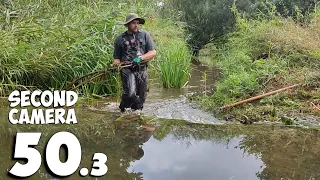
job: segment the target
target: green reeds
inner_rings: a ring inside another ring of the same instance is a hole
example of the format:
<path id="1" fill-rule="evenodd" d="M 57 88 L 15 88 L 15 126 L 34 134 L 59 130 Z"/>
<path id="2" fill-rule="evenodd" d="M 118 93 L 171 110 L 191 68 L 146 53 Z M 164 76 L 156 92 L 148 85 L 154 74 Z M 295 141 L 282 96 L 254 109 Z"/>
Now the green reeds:
<path id="1" fill-rule="evenodd" d="M 2 28 L 0 32 L 0 95 L 3 96 L 8 94 L 14 89 L 26 88 L 31 87 L 41 89 L 62 89 L 76 77 L 99 69 L 103 69 L 109 66 L 112 62 L 113 38 L 120 33 L 121 26 L 117 27 L 116 23 L 117 14 L 112 13 L 112 8 L 102 1 L 96 2 L 99 6 L 93 6 L 89 1 L 85 2 L 75 1 L 48 1 L 50 0 L 27 2 L 18 0 L 14 3 L 0 4 L 1 9 L 14 9 L 13 13 L 4 16 L 0 16 L 0 24 Z M 84 85 L 78 90 L 80 94 L 89 94 L 94 93 L 102 95 L 109 94 L 115 94 L 116 88 L 116 83 L 113 77 L 95 79 L 92 83 Z"/>
<path id="2" fill-rule="evenodd" d="M 187 81 L 189 76 L 190 62 L 191 57 L 187 47 L 186 44 L 180 41 L 169 41 L 169 42 L 164 45 L 166 46 L 163 46 L 159 47 L 159 53 L 157 58 L 158 62 L 158 67 L 160 71 L 161 79 L 162 83 L 165 88 L 181 88 Z"/>
<path id="3" fill-rule="evenodd" d="M 125 31 L 125 27 L 117 22 L 123 20 L 128 11 L 138 13 L 145 17 L 150 17 L 146 26 L 148 31 L 153 35 L 156 34 L 155 41 L 157 46 L 163 47 L 165 53 L 164 57 L 170 61 L 176 61 L 181 65 L 177 69 L 182 72 L 174 70 L 177 83 L 173 85 L 172 80 L 167 80 L 166 87 L 181 87 L 182 82 L 186 80 L 185 76 L 179 75 L 187 72 L 184 54 L 187 54 L 186 49 L 180 48 L 185 45 L 177 45 L 176 48 L 173 42 L 168 48 L 161 42 L 174 32 L 180 32 L 179 28 L 168 22 L 165 30 L 159 24 L 167 21 L 157 15 L 156 8 L 153 1 L 147 1 L 141 0 L 138 5 L 133 2 L 122 1 L 118 2 L 112 1 L 107 2 L 102 0 L 92 1 L 61 0 L 57 1 L 45 0 L 28 1 L 18 0 L 13 1 L 7 0 L 0 4 L 0 96 L 5 96 L 16 89 L 22 90 L 23 89 L 63 89 L 76 77 L 101 69 L 109 67 L 112 62 L 113 47 L 113 43 L 116 36 Z M 110 74 L 105 76 L 95 79 L 90 83 L 84 85 L 77 89 L 79 94 L 90 96 L 90 94 L 105 95 L 114 95 L 119 94 L 119 77 L 115 74 Z M 164 77 L 167 77 L 171 70 L 164 68 L 166 64 L 161 64 Z M 180 44 L 184 42 L 180 35 L 172 38 Z M 175 55 L 177 59 L 172 59 Z M 181 51 L 178 53 L 172 51 Z"/>

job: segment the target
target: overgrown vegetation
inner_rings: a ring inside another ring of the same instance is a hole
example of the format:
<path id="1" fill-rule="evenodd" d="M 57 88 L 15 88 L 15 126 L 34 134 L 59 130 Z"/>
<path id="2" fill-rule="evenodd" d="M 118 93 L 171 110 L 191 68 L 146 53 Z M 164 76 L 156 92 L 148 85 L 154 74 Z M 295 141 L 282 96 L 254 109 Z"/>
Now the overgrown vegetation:
<path id="1" fill-rule="evenodd" d="M 202 104 L 210 109 L 216 109 L 222 106 L 257 95 L 282 88 L 294 84 L 302 84 L 299 88 L 279 94 L 282 100 L 273 101 L 275 97 L 269 97 L 260 101 L 260 104 L 242 106 L 241 108 L 235 108 L 228 112 L 228 118 L 231 115 L 237 119 L 249 119 L 252 121 L 260 120 L 262 116 L 267 115 L 265 120 L 277 119 L 284 114 L 291 114 L 296 111 L 315 115 L 319 115 L 319 110 L 313 108 L 319 107 L 320 67 L 320 37 L 319 28 L 320 16 L 316 9 L 313 14 L 310 23 L 305 23 L 297 22 L 292 18 L 283 18 L 274 13 L 274 15 L 268 14 L 265 18 L 253 19 L 247 19 L 240 15 L 234 5 L 233 9 L 237 18 L 237 30 L 230 35 L 228 41 L 223 48 L 218 48 L 214 50 L 213 59 L 218 67 L 222 68 L 222 78 L 217 85 L 215 90 L 212 96 L 206 96 L 200 100 Z M 298 95 L 303 91 L 305 95 L 304 98 Z M 223 117 L 227 117 L 225 112 Z"/>
<path id="2" fill-rule="evenodd" d="M 1 71 L 1 94 L 4 95 L 19 86 L 28 88 L 31 86 L 42 89 L 60 89 L 64 87 L 74 78 L 78 76 L 98 69 L 102 69 L 106 67 L 111 63 L 112 45 L 112 40 L 119 32 L 119 28 L 116 28 L 116 23 L 117 13 L 111 11 L 111 7 L 101 11 L 108 4 L 93 4 L 89 1 L 84 2 L 72 1 L 35 1 L 31 2 L 21 1 L 7 1 L 2 4 L 1 9 L 2 12 L 1 21 L 2 28 L 0 41 Z M 87 84 L 80 91 L 83 93 L 114 93 L 115 89 L 112 80 L 114 78 L 107 77 L 112 81 L 108 83 Z"/>
<path id="3" fill-rule="evenodd" d="M 191 57 L 188 49 L 185 45 L 184 43 L 177 41 L 173 41 L 171 40 L 159 48 L 160 53 L 162 53 L 156 58 L 159 59 L 158 65 L 160 70 L 161 75 L 162 74 L 161 78 L 163 86 L 166 88 L 178 87 L 179 88 L 183 86 L 186 82 L 188 78 L 190 65 L 190 61 Z"/>
<path id="4" fill-rule="evenodd" d="M 186 31 L 188 35 L 188 42 L 193 51 L 193 55 L 198 56 L 200 50 L 207 44 L 211 42 L 218 44 L 224 43 L 227 39 L 227 34 L 235 30 L 236 22 L 236 17 L 231 10 L 233 3 L 235 3 L 238 11 L 247 17 L 257 19 L 262 18 L 272 18 L 275 14 L 287 17 L 292 17 L 296 20 L 301 21 L 308 21 L 310 18 L 309 14 L 314 8 L 317 1 L 313 0 L 304 1 L 300 0 L 287 1 L 283 0 L 272 1 L 268 0 L 219 0 L 221 1 L 213 0 L 198 0 L 196 3 L 192 0 L 167 0 L 168 5 L 167 10 L 170 7 L 181 12 L 179 18 L 183 21 L 187 23 Z"/>
<path id="5" fill-rule="evenodd" d="M 179 53 L 173 51 L 178 50 L 167 46 L 163 41 L 169 36 L 174 41 L 180 44 L 179 48 L 185 48 L 186 45 L 182 36 L 171 36 L 173 31 L 180 31 L 180 27 L 174 26 L 171 19 L 165 19 L 158 16 L 157 7 L 154 1 L 149 1 L 141 0 L 133 2 L 123 1 L 105 1 L 101 0 L 95 1 L 90 0 L 86 1 L 78 1 L 74 0 L 62 1 L 42 0 L 36 1 L 6 0 L 0 2 L 0 96 L 8 95 L 13 89 L 64 89 L 75 77 L 109 67 L 112 62 L 113 46 L 113 42 L 116 36 L 125 31 L 124 27 L 117 22 L 123 21 L 125 16 L 129 12 L 136 12 L 141 16 L 146 18 L 147 24 L 143 27 L 151 33 L 157 46 L 169 51 L 161 51 L 159 55 L 163 57 Z M 113 95 L 119 92 L 120 87 L 118 75 L 115 73 L 102 76 L 83 86 L 77 89 L 79 94 L 90 96 L 93 94 L 102 95 Z M 166 87 L 179 87 L 180 82 L 166 82 Z M 167 74 L 161 73 L 162 79 L 167 79 Z M 188 52 L 184 52 L 182 59 L 186 59 Z M 180 79 L 185 79 L 185 75 L 181 75 Z M 161 22 L 166 22 L 163 27 Z"/>
<path id="6" fill-rule="evenodd" d="M 181 88 L 187 81 L 189 77 L 190 64 L 191 54 L 188 47 L 187 43 L 185 39 L 185 23 L 178 21 L 175 16 L 176 12 L 172 12 L 171 14 L 163 14 L 163 7 L 159 7 L 158 11 L 161 16 L 158 20 L 152 23 L 152 27 L 146 24 L 146 29 L 150 29 L 151 32 L 153 32 L 157 51 L 157 55 L 154 60 L 152 64 L 152 76 L 159 77 L 163 88 Z"/>

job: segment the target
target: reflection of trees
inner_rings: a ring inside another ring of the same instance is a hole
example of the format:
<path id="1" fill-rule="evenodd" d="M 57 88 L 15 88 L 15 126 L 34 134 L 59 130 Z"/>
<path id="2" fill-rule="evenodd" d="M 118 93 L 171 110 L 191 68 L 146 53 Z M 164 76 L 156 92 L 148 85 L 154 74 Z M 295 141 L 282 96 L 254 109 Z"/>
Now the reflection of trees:
<path id="1" fill-rule="evenodd" d="M 79 136 L 83 150 L 83 158 L 80 167 L 86 167 L 90 170 L 93 162 L 92 159 L 94 153 L 99 152 L 103 153 L 107 155 L 108 159 L 107 163 L 108 171 L 106 175 L 98 179 L 125 180 L 137 180 L 142 179 L 142 173 L 135 173 L 127 172 L 131 162 L 138 159 L 137 157 L 139 152 L 137 148 L 137 152 L 128 151 L 128 147 L 133 148 L 143 143 L 149 139 L 144 139 L 144 132 L 137 129 L 137 121 L 127 121 L 123 120 L 118 122 L 112 121 L 113 117 L 109 117 L 106 120 L 106 117 L 102 117 L 100 122 L 90 130 L 88 135 L 84 136 L 82 135 L 87 133 L 80 133 L 83 134 Z M 152 135 L 151 133 L 149 137 Z"/>
<path id="2" fill-rule="evenodd" d="M 125 144 L 120 138 L 117 144 L 113 143 L 108 144 L 108 140 L 104 142 L 100 141 L 96 143 L 83 138 L 79 138 L 82 148 L 82 157 L 81 164 L 78 170 L 84 167 L 88 168 L 90 170 L 93 162 L 92 159 L 94 153 L 99 152 L 106 154 L 108 157 L 107 163 L 108 171 L 106 175 L 98 179 L 104 179 L 119 180 L 126 179 L 130 180 L 137 179 L 137 180 L 141 179 L 141 174 L 137 173 L 132 173 L 126 172 L 129 166 L 131 161 L 136 160 L 122 148 Z M 1 179 L 8 179 L 6 170 L 11 168 L 15 161 L 10 159 L 13 151 L 12 145 L 14 137 L 8 137 L 0 141 L 0 175 Z M 47 169 L 42 165 L 39 172 L 38 172 L 28 179 L 52 179 L 51 175 L 47 173 Z M 77 171 L 73 175 L 65 179 L 75 179 L 75 180 L 80 178 L 79 171 Z M 45 158 L 43 149 L 44 145 L 39 143 L 38 149 L 41 154 L 43 159 Z M 44 136 L 41 138 L 48 140 L 49 136 Z"/>
<path id="3" fill-rule="evenodd" d="M 130 165 L 130 162 L 134 160 L 134 158 L 132 157 L 119 146 L 114 146 L 112 147 L 105 142 L 104 144 L 96 144 L 82 143 L 83 145 L 83 149 L 84 149 L 82 162 L 80 166 L 81 167 L 86 167 L 91 170 L 92 162 L 92 158 L 94 153 L 99 152 L 106 154 L 108 158 L 107 164 L 108 170 L 107 174 L 100 179 L 122 180 L 126 179 L 130 180 L 137 179 L 137 180 L 141 179 L 141 174 L 137 173 L 126 172 Z"/>
<path id="4" fill-rule="evenodd" d="M 227 126 L 213 125 L 198 124 L 186 123 L 185 121 L 169 120 L 167 121 L 161 122 L 161 124 L 157 129 L 154 135 L 155 139 L 161 140 L 165 138 L 169 133 L 174 136 L 174 138 L 178 140 L 185 141 L 189 139 L 198 140 L 196 141 L 204 140 L 211 141 L 217 143 L 227 142 L 231 139 L 239 135 L 240 135 L 239 131 L 242 127 L 227 128 Z"/>
<path id="5" fill-rule="evenodd" d="M 316 131 L 273 126 L 257 126 L 253 125 L 247 126 L 239 125 L 217 125 L 213 126 L 209 125 L 199 125 L 182 123 L 180 122 L 168 121 L 162 123 L 155 134 L 156 138 L 161 140 L 170 133 L 178 140 L 185 141 L 189 139 L 212 141 L 216 143 L 227 142 L 234 137 L 244 135 L 239 147 L 246 153 L 252 154 L 262 158 L 260 159 L 265 163 L 265 167 L 262 172 L 257 172 L 257 177 L 261 179 L 279 179 L 283 178 L 288 179 L 305 179 L 320 178 L 320 132 Z"/>
<path id="6" fill-rule="evenodd" d="M 130 127 L 136 128 L 134 124 L 126 123 L 112 123 L 112 119 L 114 119 L 111 114 L 97 113 L 93 116 L 86 111 L 77 114 L 78 122 L 80 124 L 74 125 L 41 125 L 33 126 L 29 125 L 15 126 L 10 126 L 10 129 L 4 129 L 0 134 L 0 138 L 5 140 L 0 140 L 0 177 L 6 179 L 7 177 L 6 170 L 9 168 L 16 162 L 10 159 L 13 151 L 12 145 L 14 141 L 13 135 L 18 131 L 23 132 L 43 132 L 39 143 L 37 147 L 42 156 L 42 160 L 44 160 L 44 149 L 49 138 L 57 132 L 66 131 L 72 132 L 79 139 L 82 149 L 82 158 L 80 167 L 74 174 L 66 179 L 80 179 L 79 170 L 83 167 L 88 168 L 90 172 L 93 163 L 92 158 L 94 153 L 98 152 L 106 154 L 108 158 L 107 164 L 108 170 L 107 174 L 100 179 L 104 179 L 119 180 L 124 179 L 129 180 L 134 179 L 138 180 L 141 179 L 141 173 L 131 173 L 127 172 L 131 162 L 135 160 L 136 156 L 127 152 L 128 144 L 133 145 L 137 145 L 144 142 L 145 139 L 139 139 L 141 135 L 137 129 L 130 129 Z M 48 174 L 47 170 L 42 162 L 41 170 L 28 179 L 52 179 L 52 176 Z M 129 142 L 125 138 L 127 134 L 132 137 Z M 131 132 L 134 132 L 138 137 L 132 136 Z M 64 156 L 64 152 L 59 155 Z M 133 142 L 135 144 L 129 144 Z M 62 160 L 66 158 L 61 158 Z"/>
<path id="7" fill-rule="evenodd" d="M 279 179 L 283 178 L 298 179 L 305 179 L 320 178 L 320 140 L 320 133 L 316 131 L 295 130 L 286 128 L 281 129 L 277 129 L 266 132 L 256 132 L 246 137 L 241 143 L 240 148 L 251 154 L 261 154 L 261 158 L 264 162 L 266 167 L 257 175 L 261 179 Z"/>
<path id="8" fill-rule="evenodd" d="M 267 126 L 260 126 L 252 125 L 248 126 L 240 125 L 207 125 L 186 123 L 185 121 L 171 120 L 159 120 L 154 136 L 157 140 L 162 140 L 170 134 L 177 141 L 188 143 L 192 140 L 200 141 L 201 140 L 210 141 L 216 143 L 228 143 L 232 138 L 244 135 L 239 147 L 245 152 L 259 156 L 265 162 L 265 167 L 261 172 L 257 172 L 257 176 L 261 179 L 279 179 L 283 178 L 298 179 L 307 179 L 320 177 L 320 156 L 318 155 L 320 150 L 320 136 L 319 132 L 308 130 Z M 43 133 L 38 148 L 42 155 L 45 144 L 54 133 L 61 131 L 70 131 L 78 137 L 82 147 L 82 160 L 79 169 L 86 167 L 90 170 L 93 162 L 92 161 L 93 154 L 97 152 L 105 153 L 108 157 L 107 165 L 109 170 L 105 176 L 98 179 L 142 179 L 142 173 L 131 173 L 127 172 L 131 162 L 143 157 L 143 152 L 139 151 L 139 145 L 147 141 L 152 134 L 137 129 L 137 119 L 123 119 L 120 121 L 113 121 L 118 115 L 102 113 L 96 113 L 93 115 L 87 111 L 78 111 L 77 115 L 78 121 L 78 125 L 17 126 L 11 126 L 2 129 L 0 145 L 0 176 L 6 178 L 6 174 L 5 170 L 10 168 L 14 162 L 10 158 L 13 152 L 12 148 L 13 138 L 10 134 L 15 134 L 15 132 L 36 131 Z M 46 169 L 42 166 L 39 172 L 30 179 L 48 179 L 50 176 L 45 175 Z M 79 170 L 72 176 L 66 179 L 79 179 Z M 147 116 L 144 120 L 148 121 Z"/>
<path id="9" fill-rule="evenodd" d="M 143 155 L 143 150 L 139 146 L 148 141 L 152 134 L 151 132 L 147 132 L 142 130 L 143 129 L 138 129 L 138 125 L 136 121 L 125 121 L 113 122 L 111 128 L 106 130 L 113 132 L 107 136 L 108 140 L 104 141 L 98 141 L 97 144 L 91 144 L 85 141 L 82 145 L 86 149 L 90 149 L 90 146 L 95 148 L 93 151 L 86 153 L 86 159 L 88 159 L 88 165 L 92 162 L 91 160 L 93 153 L 99 151 L 105 153 L 108 157 L 107 165 L 108 167 L 108 172 L 105 178 L 108 179 L 120 180 L 123 179 L 129 180 L 133 179 L 137 180 L 142 179 L 142 173 L 131 173 L 127 172 L 131 162 L 140 159 Z"/>

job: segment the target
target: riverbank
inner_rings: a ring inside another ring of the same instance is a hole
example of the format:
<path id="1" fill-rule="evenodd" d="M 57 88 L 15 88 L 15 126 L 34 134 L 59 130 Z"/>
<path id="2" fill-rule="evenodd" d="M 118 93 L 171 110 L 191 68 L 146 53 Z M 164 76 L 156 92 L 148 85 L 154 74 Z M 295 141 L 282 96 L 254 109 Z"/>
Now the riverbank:
<path id="1" fill-rule="evenodd" d="M 320 56 L 320 52 L 319 15 L 315 14 L 313 20 L 308 24 L 304 24 L 298 23 L 289 18 L 288 19 L 276 17 L 270 20 L 250 20 L 238 19 L 238 30 L 230 35 L 228 41 L 223 48 L 218 48 L 212 45 L 207 47 L 202 53 L 202 60 L 211 64 L 221 69 L 220 79 L 215 85 L 210 95 L 200 95 L 193 98 L 207 110 L 215 112 L 217 116 L 221 119 L 233 121 L 239 121 L 245 124 L 260 121 L 279 121 L 289 125 L 303 123 L 306 121 L 316 124 L 320 124 Z M 244 104 L 221 110 L 220 108 L 246 99 L 287 87 L 292 85 L 299 85 L 297 87 Z"/>

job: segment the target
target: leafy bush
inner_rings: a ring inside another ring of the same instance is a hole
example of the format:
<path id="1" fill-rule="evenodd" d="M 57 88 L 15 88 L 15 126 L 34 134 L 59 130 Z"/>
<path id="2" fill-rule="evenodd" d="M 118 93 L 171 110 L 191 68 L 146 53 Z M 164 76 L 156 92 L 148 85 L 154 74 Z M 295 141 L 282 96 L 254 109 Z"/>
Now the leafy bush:
<path id="1" fill-rule="evenodd" d="M 235 4 L 239 12 L 244 16 L 248 18 L 259 19 L 271 19 L 278 15 L 285 17 L 291 17 L 294 19 L 302 22 L 310 20 L 310 13 L 313 13 L 316 6 L 316 1 L 311 0 L 309 1 L 299 0 L 289 1 L 281 0 L 277 1 L 265 0 L 219 0 L 221 1 L 213 0 L 198 0 L 196 3 L 192 0 L 167 0 L 168 5 L 165 10 L 171 6 L 174 10 L 178 10 L 181 15 L 179 16 L 181 20 L 187 23 L 186 30 L 188 37 L 188 43 L 189 43 L 194 55 L 198 56 L 201 49 L 205 47 L 205 45 L 211 42 L 220 45 L 226 41 L 227 34 L 235 30 L 236 21 L 236 17 L 232 11 L 233 4 Z"/>

